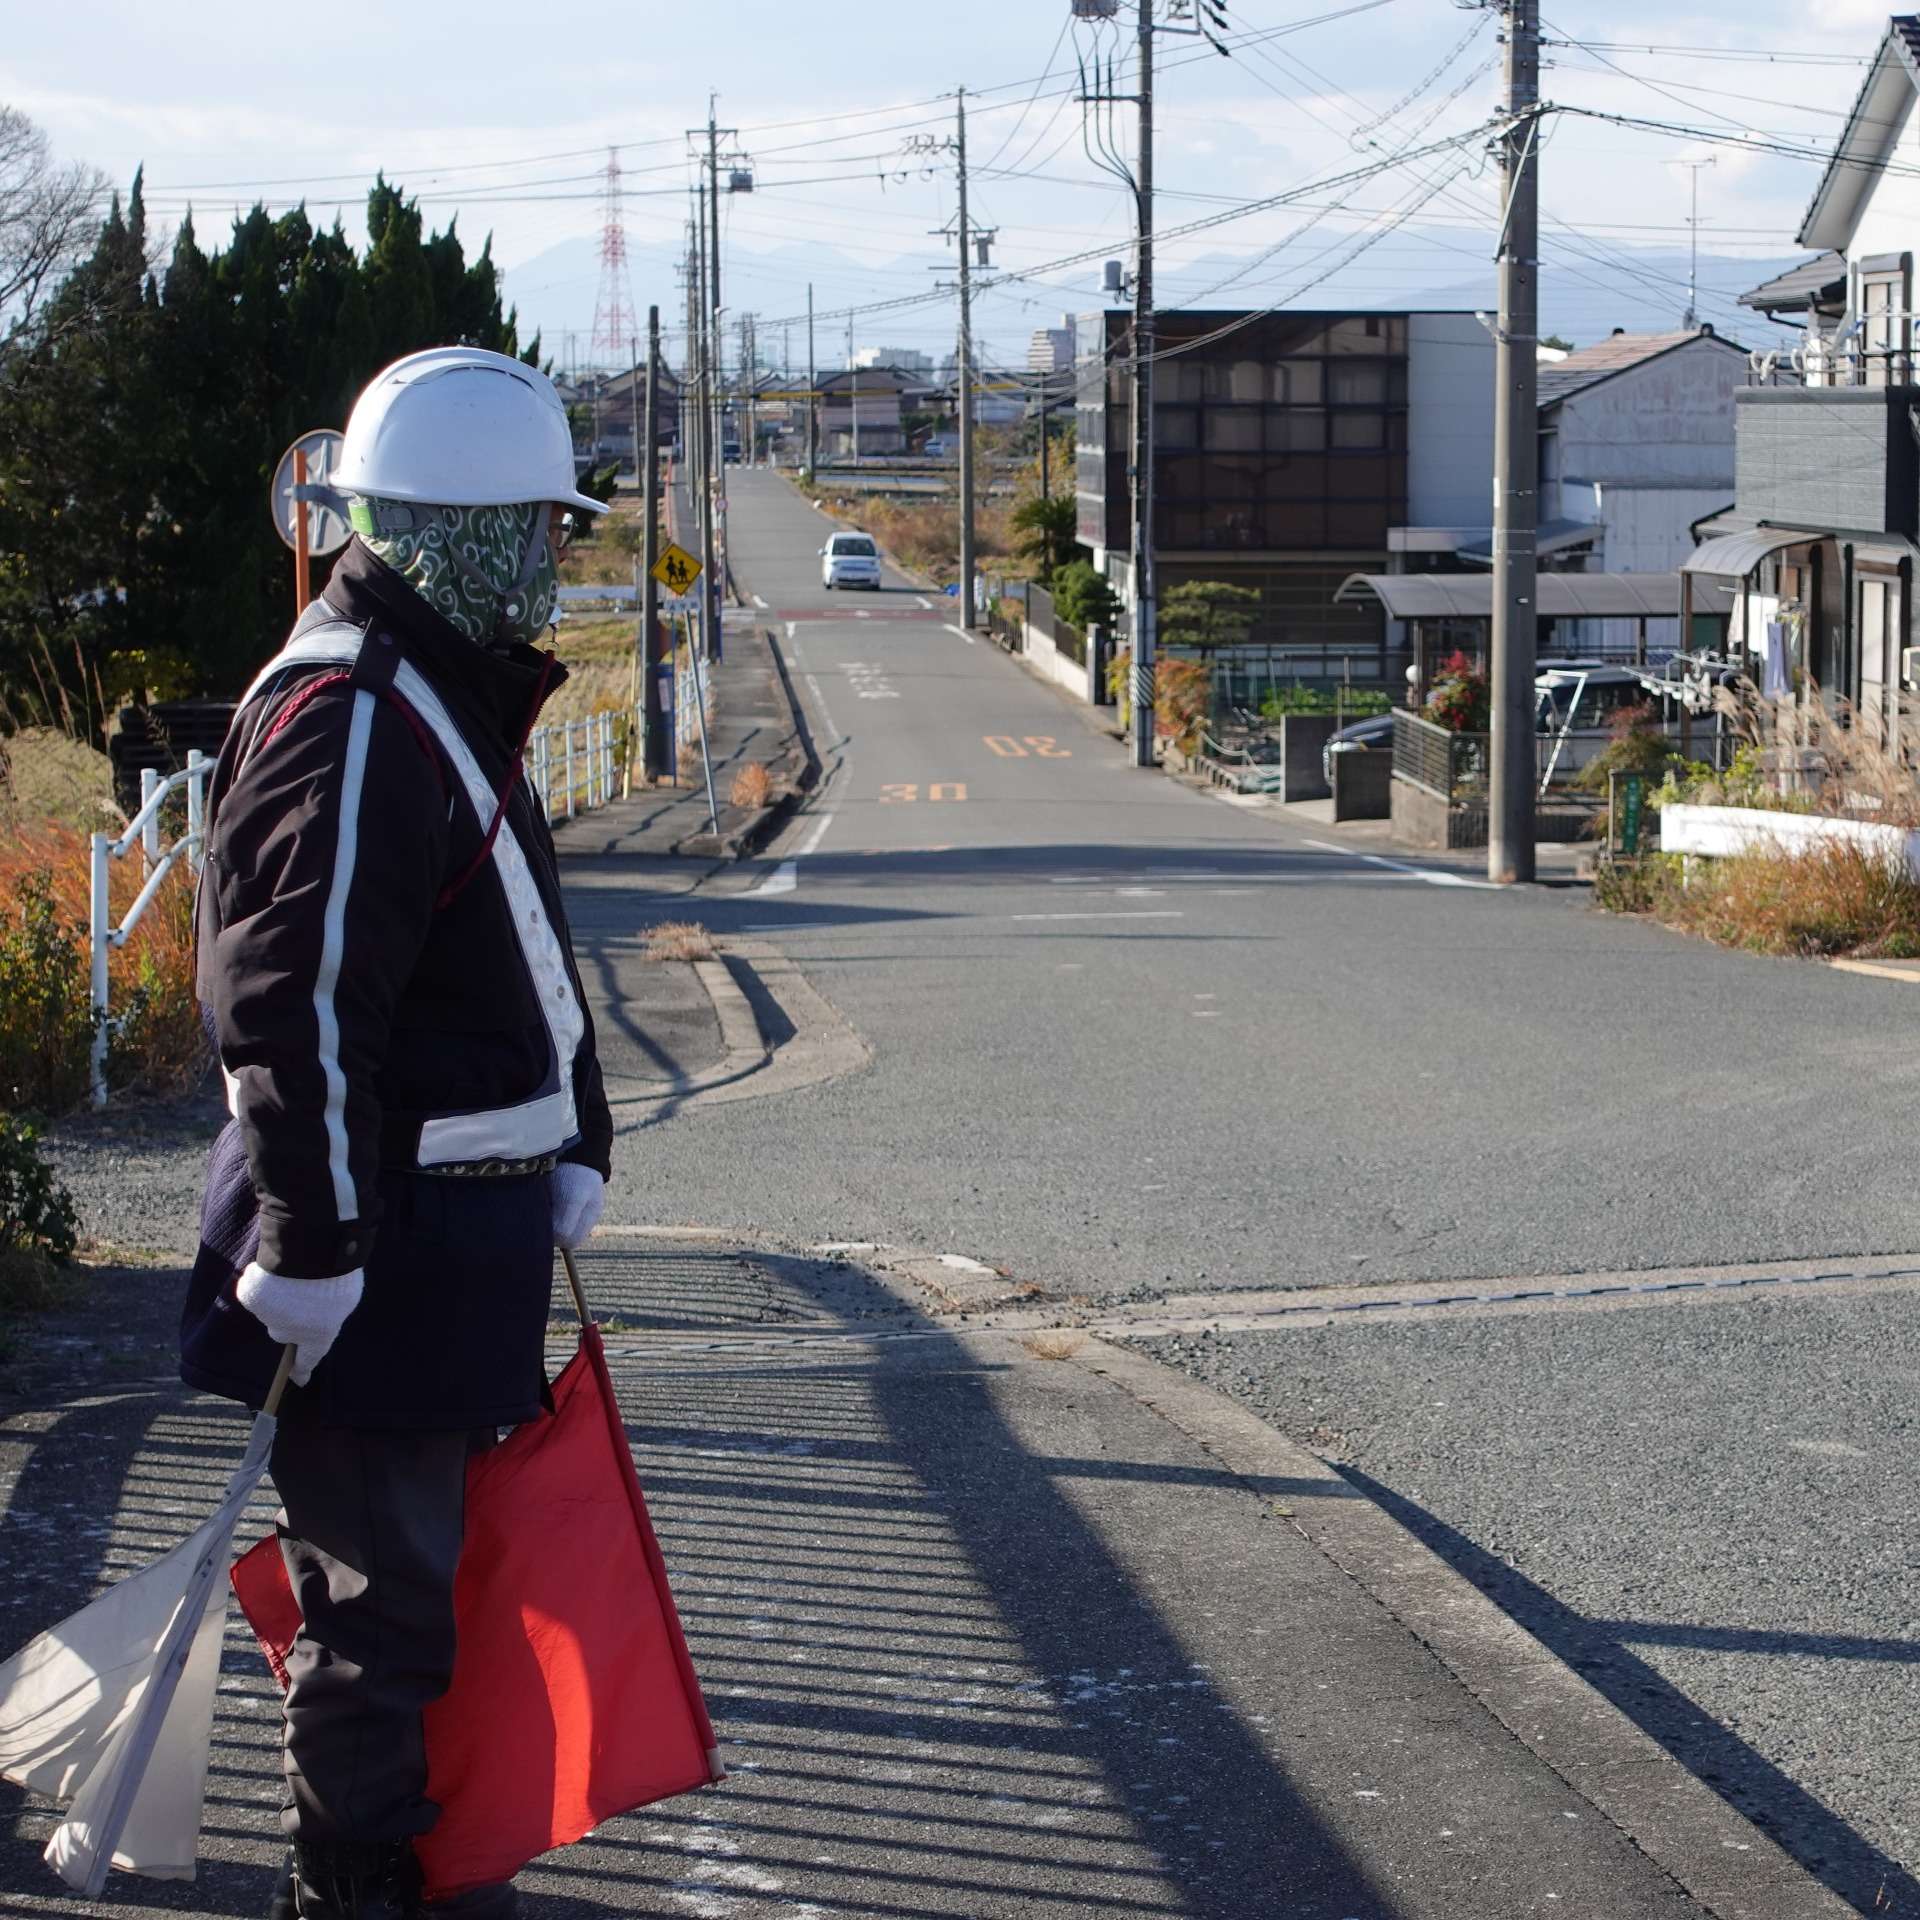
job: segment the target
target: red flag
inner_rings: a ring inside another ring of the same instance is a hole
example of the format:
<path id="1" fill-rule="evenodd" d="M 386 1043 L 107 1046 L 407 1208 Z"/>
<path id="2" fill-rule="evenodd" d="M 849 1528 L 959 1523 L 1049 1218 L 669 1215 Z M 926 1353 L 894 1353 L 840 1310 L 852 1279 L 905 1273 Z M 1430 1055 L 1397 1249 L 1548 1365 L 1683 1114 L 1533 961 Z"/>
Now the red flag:
<path id="1" fill-rule="evenodd" d="M 435 1827 L 415 1844 L 432 1899 L 508 1879 L 536 1855 L 577 1840 L 614 1815 L 725 1777 L 624 1433 L 597 1327 L 586 1327 L 578 1354 L 553 1384 L 554 1415 L 528 1424 L 468 1466 L 466 1537 L 454 1592 L 459 1645 L 450 1690 L 424 1712 L 430 1796 L 443 1810 Z M 236 1563 L 231 1577 L 241 1604 L 283 1686 L 285 1655 L 301 1623 L 276 1539 L 269 1536 Z"/>

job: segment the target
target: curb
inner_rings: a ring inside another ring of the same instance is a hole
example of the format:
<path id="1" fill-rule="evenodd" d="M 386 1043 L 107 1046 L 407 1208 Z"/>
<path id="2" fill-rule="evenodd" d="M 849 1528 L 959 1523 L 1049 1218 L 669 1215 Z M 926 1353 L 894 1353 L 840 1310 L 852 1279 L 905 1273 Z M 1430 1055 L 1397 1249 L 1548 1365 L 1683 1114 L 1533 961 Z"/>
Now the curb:
<path id="1" fill-rule="evenodd" d="M 1841 1920 L 1856 1913 L 1493 1602 L 1320 1457 L 1301 1449 L 1237 1402 L 1144 1355 L 1102 1340 L 1073 1355 L 1073 1363 L 1106 1378 L 1246 1480 L 1282 1478 L 1312 1490 L 1293 1493 L 1280 1515 L 1424 1646 L 1474 1700 L 1718 1920 Z"/>
<path id="2" fill-rule="evenodd" d="M 735 861 L 752 857 L 785 826 L 818 781 L 823 767 L 812 739 L 811 729 L 775 633 L 770 627 L 761 629 L 793 721 L 796 744 L 770 772 L 780 791 L 768 804 L 742 817 L 739 823 L 716 834 L 710 830 L 691 833 L 670 845 L 671 856 Z"/>

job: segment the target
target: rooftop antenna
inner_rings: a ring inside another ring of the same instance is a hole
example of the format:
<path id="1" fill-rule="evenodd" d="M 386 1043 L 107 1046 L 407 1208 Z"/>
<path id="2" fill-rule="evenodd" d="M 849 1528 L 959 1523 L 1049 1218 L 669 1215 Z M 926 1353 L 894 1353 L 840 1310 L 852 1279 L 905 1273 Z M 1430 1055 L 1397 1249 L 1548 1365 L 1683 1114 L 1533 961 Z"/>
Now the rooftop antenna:
<path id="1" fill-rule="evenodd" d="M 1687 307 L 1683 319 L 1683 329 L 1690 331 L 1698 326 L 1697 302 L 1698 208 L 1699 171 L 1718 163 L 1715 156 L 1676 162 L 1690 171 L 1691 210 L 1689 219 L 1690 251 Z"/>

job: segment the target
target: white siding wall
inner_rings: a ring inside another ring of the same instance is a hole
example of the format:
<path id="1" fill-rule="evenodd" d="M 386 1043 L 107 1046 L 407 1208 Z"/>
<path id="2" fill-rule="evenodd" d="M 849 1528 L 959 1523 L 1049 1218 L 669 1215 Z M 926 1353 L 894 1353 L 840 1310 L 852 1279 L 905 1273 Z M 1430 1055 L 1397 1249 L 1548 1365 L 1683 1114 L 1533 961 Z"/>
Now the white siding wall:
<path id="1" fill-rule="evenodd" d="M 1920 179 L 1913 170 L 1920 167 L 1920 126 L 1912 112 L 1913 96 L 1910 90 L 1905 94 L 1905 122 L 1889 165 L 1905 172 L 1886 171 L 1873 180 L 1859 223 L 1845 251 L 1854 262 L 1867 256 L 1920 251 Z"/>
<path id="2" fill-rule="evenodd" d="M 1409 319 L 1408 525 L 1478 527 L 1491 525 L 1494 391 L 1494 342 L 1474 315 L 1422 313 Z"/>

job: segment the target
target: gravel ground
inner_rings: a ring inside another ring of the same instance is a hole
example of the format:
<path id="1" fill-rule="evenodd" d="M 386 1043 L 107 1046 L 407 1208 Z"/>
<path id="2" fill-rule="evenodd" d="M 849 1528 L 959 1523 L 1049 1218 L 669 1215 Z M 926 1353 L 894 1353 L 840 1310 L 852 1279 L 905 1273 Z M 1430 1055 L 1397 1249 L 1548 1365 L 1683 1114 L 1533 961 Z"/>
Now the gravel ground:
<path id="1" fill-rule="evenodd" d="M 1456 1308 L 1442 1321 L 1143 1341 L 1148 1352 L 1231 1394 L 1332 1460 L 1863 1912 L 1920 1914 L 1920 1540 L 1912 1526 L 1912 1490 L 1920 1470 L 1920 1348 L 1912 1293 L 1891 1290 L 1668 1304 L 1625 1311 L 1471 1315 Z"/>
<path id="2" fill-rule="evenodd" d="M 47 1157 L 76 1200 L 84 1233 L 103 1249 L 192 1257 L 197 1245 L 200 1197 L 210 1145 L 225 1117 L 216 1093 L 205 1092 L 175 1101 L 118 1104 L 102 1112 L 72 1116 L 48 1128 L 42 1140 Z"/>

